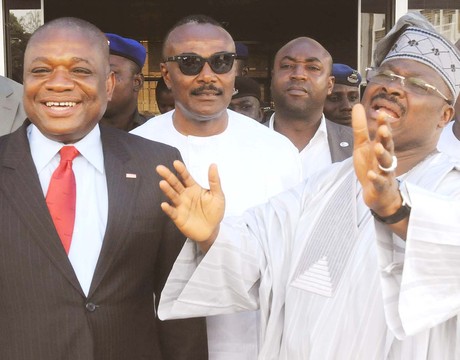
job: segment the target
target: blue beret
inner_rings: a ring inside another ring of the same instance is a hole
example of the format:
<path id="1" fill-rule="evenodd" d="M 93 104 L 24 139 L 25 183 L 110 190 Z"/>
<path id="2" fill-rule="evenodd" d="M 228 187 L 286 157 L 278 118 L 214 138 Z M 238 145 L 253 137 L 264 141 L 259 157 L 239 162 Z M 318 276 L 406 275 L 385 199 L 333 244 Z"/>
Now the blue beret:
<path id="1" fill-rule="evenodd" d="M 126 58 L 132 61 L 138 65 L 142 70 L 146 57 L 146 50 L 144 46 L 139 42 L 135 40 L 127 38 L 124 38 L 115 34 L 107 33 L 105 34 L 109 42 L 109 48 L 111 54 L 121 56 Z"/>
<path id="2" fill-rule="evenodd" d="M 332 75 L 335 76 L 335 84 L 341 84 L 350 86 L 359 87 L 362 79 L 358 71 L 355 70 L 349 66 L 344 64 L 334 63 L 332 69 Z"/>
<path id="3" fill-rule="evenodd" d="M 248 96 L 252 96 L 256 98 L 260 101 L 261 99 L 261 91 L 259 83 L 255 80 L 249 77 L 245 77 L 237 76 L 235 79 L 235 92 L 231 99 L 236 99 L 242 97 Z"/>
<path id="4" fill-rule="evenodd" d="M 243 43 L 241 42 L 235 42 L 235 45 L 237 57 L 235 58 L 240 59 L 247 59 L 249 55 L 248 47 Z"/>

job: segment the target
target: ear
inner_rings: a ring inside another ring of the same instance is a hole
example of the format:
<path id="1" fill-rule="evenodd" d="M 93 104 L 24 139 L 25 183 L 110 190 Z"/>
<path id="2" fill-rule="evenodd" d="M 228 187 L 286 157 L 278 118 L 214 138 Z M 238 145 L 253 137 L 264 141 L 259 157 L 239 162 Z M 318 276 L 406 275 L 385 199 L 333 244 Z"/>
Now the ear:
<path id="1" fill-rule="evenodd" d="M 454 112 L 454 107 L 451 105 L 445 104 L 442 109 L 442 114 L 440 119 L 438 123 L 438 127 L 441 128 L 445 127 L 453 118 L 455 111 Z"/>
<path id="2" fill-rule="evenodd" d="M 334 87 L 335 81 L 335 77 L 333 76 L 329 76 L 328 81 L 328 90 L 327 95 L 331 95 L 332 92 Z"/>
<path id="3" fill-rule="evenodd" d="M 144 81 L 144 76 L 142 73 L 138 73 L 134 75 L 133 82 L 133 89 L 135 92 L 139 92 L 143 87 Z"/>
<path id="4" fill-rule="evenodd" d="M 160 68 L 161 74 L 163 78 L 168 89 L 172 89 L 172 83 L 170 77 L 170 73 L 167 67 L 166 63 L 160 63 Z"/>
<path id="5" fill-rule="evenodd" d="M 116 82 L 116 78 L 114 72 L 112 71 L 111 70 L 107 77 L 106 82 L 106 92 L 108 101 L 110 101 L 112 99 L 112 95 L 115 87 Z"/>
<path id="6" fill-rule="evenodd" d="M 260 122 L 262 122 L 263 118 L 263 111 L 261 107 L 259 107 L 258 114 L 258 118 L 256 119 Z"/>

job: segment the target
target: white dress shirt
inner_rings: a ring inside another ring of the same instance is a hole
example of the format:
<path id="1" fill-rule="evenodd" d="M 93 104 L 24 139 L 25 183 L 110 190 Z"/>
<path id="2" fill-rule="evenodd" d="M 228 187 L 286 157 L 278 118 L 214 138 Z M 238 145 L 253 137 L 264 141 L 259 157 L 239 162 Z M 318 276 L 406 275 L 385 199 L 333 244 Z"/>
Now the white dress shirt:
<path id="1" fill-rule="evenodd" d="M 303 178 L 305 179 L 310 177 L 314 173 L 332 164 L 332 158 L 328 142 L 326 121 L 323 113 L 320 124 L 315 134 L 308 144 L 299 153 L 300 159 L 302 164 Z M 274 130 L 274 125 L 276 113 L 273 113 L 269 121 L 269 128 Z"/>
<path id="2" fill-rule="evenodd" d="M 108 213 L 108 197 L 102 145 L 99 126 L 96 126 L 89 134 L 79 141 L 72 145 L 81 153 L 73 161 L 73 169 L 76 181 L 76 215 L 73 236 L 68 256 L 77 277 L 84 293 L 88 295 L 89 290 L 100 252 L 106 228 Z M 27 130 L 33 160 L 36 167 L 43 193 L 45 197 L 53 173 L 58 166 L 60 161 L 59 151 L 64 144 L 49 139 L 42 134 L 35 125 L 31 124 Z"/>

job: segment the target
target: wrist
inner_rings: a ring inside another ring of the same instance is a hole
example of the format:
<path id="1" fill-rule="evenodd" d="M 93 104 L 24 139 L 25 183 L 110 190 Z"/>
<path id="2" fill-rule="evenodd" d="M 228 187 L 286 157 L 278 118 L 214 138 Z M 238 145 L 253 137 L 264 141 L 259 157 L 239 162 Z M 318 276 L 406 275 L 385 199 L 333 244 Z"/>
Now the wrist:
<path id="1" fill-rule="evenodd" d="M 411 209 L 409 205 L 405 201 L 401 196 L 401 202 L 399 207 L 395 210 L 391 211 L 387 211 L 383 216 L 382 213 L 378 213 L 371 209 L 370 210 L 371 213 L 377 221 L 389 225 L 397 223 L 408 217 L 409 217 Z"/>
<path id="2" fill-rule="evenodd" d="M 220 226 L 217 226 L 208 238 L 208 239 L 199 242 L 199 244 L 200 250 L 204 253 L 206 253 L 210 248 L 215 241 L 217 237 L 219 232 Z"/>
<path id="3" fill-rule="evenodd" d="M 371 213 L 377 221 L 389 225 L 397 223 L 410 216 L 411 207 L 407 202 L 405 197 L 401 192 L 400 183 L 399 179 L 396 179 L 398 188 L 396 197 L 391 204 L 380 209 L 370 209 Z"/>

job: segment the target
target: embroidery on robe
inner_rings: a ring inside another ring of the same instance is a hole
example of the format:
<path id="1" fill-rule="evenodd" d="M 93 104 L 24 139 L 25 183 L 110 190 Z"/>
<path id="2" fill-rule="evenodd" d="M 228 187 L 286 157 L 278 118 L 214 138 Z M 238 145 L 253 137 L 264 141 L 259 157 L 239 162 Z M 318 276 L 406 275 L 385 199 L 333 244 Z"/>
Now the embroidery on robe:
<path id="1" fill-rule="evenodd" d="M 323 296 L 332 297 L 339 284 L 344 273 L 350 256 L 357 240 L 356 211 L 356 200 L 353 194 L 354 188 L 353 183 L 355 179 L 351 172 L 334 191 L 329 200 L 321 212 L 321 216 L 317 220 L 309 236 L 309 240 L 303 251 L 294 274 L 291 286 Z"/>

